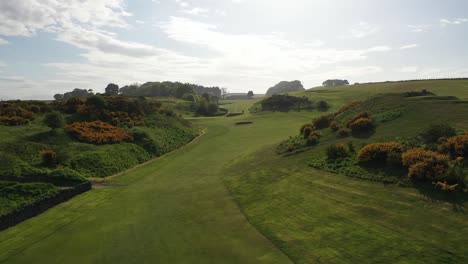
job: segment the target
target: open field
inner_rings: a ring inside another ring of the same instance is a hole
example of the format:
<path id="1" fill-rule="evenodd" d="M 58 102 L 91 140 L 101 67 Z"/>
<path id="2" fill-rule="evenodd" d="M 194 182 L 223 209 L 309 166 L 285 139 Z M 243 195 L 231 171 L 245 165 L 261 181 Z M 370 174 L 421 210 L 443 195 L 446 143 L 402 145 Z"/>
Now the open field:
<path id="1" fill-rule="evenodd" d="M 252 114 L 245 111 L 245 115 L 235 117 L 197 118 L 191 119 L 196 125 L 205 129 L 205 134 L 183 148 L 107 179 L 97 188 L 58 206 L 38 216 L 0 233 L 0 263 L 257 263 L 431 263 L 466 263 L 468 255 L 466 246 L 468 229 L 467 201 L 440 197 L 414 189 L 360 180 L 313 169 L 306 165 L 315 150 L 288 157 L 276 156 L 274 149 L 280 141 L 298 134 L 299 127 L 322 113 L 316 111 L 280 113 L 263 112 Z M 360 86 L 338 87 L 320 92 L 301 92 L 314 100 L 324 99 L 332 102 L 333 110 L 354 99 L 366 99 L 376 92 L 390 92 L 398 84 L 378 84 L 372 92 Z M 385 137 L 395 136 L 395 129 L 405 135 L 414 135 L 419 127 L 431 120 L 444 118 L 440 115 L 428 116 L 423 108 L 416 107 L 397 123 L 387 123 L 378 128 L 376 134 Z M 455 95 L 462 99 L 468 98 L 467 82 L 452 81 L 446 85 L 435 82 L 404 90 L 419 90 L 423 87 L 439 95 Z M 229 107 L 235 111 L 247 109 L 254 100 L 235 100 Z M 462 112 L 452 114 L 453 122 L 460 130 L 468 125 Z M 465 108 L 457 103 L 448 113 Z M 252 121 L 249 125 L 235 126 L 238 121 Z M 443 107 L 452 107 L 451 102 L 442 102 Z M 454 83 L 454 90 L 444 87 Z M 414 120 L 420 120 L 416 126 L 412 126 Z"/>

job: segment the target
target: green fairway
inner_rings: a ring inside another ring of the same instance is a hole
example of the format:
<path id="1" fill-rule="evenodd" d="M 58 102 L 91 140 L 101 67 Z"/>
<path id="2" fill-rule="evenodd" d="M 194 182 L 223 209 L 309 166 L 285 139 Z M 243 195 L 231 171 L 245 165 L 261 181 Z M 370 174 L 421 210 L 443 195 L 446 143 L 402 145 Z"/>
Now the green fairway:
<path id="1" fill-rule="evenodd" d="M 266 116 L 250 117 L 254 124 L 246 126 L 234 126 L 235 118 L 219 118 L 200 120 L 200 126 L 207 127 L 207 133 L 184 148 L 115 177 L 111 183 L 116 186 L 93 190 L 58 206 L 41 215 L 0 233 L 0 263 L 148 263 L 256 263 L 260 262 L 275 263 L 289 262 L 288 258 L 279 251 L 247 222 L 225 188 L 220 177 L 222 169 L 235 159 L 252 152 L 260 147 L 277 142 L 282 138 L 296 133 L 296 127 L 309 119 L 309 114 L 298 113 L 293 116 L 280 113 Z M 288 125 L 277 128 L 278 121 Z"/>

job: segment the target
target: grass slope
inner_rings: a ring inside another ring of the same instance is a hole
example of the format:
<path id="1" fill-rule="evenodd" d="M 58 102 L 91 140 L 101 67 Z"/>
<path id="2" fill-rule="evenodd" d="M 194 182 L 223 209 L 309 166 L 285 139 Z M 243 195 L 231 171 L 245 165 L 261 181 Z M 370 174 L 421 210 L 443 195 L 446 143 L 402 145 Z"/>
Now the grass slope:
<path id="1" fill-rule="evenodd" d="M 375 132 L 368 137 L 340 139 L 326 130 L 320 144 L 307 151 L 291 156 L 283 157 L 273 154 L 276 146 L 268 147 L 240 160 L 225 171 L 225 183 L 249 221 L 297 263 L 466 263 L 468 259 L 467 241 L 468 221 L 466 196 L 455 198 L 449 195 L 442 195 L 423 189 L 405 188 L 352 178 L 314 169 L 307 166 L 310 161 L 324 155 L 326 147 L 333 143 L 353 141 L 357 148 L 368 142 L 410 138 L 420 133 L 424 127 L 432 123 L 447 122 L 461 130 L 468 128 L 468 104 L 462 100 L 455 100 L 451 97 L 468 98 L 467 81 L 435 81 L 394 84 L 374 84 L 339 87 L 296 93 L 300 96 L 306 94 L 314 101 L 324 99 L 331 102 L 335 110 L 351 100 L 372 98 L 343 116 L 351 115 L 362 110 L 370 110 L 378 124 Z M 403 92 L 426 89 L 440 96 L 405 99 L 395 94 L 377 95 L 373 93 Z"/>
<path id="2" fill-rule="evenodd" d="M 297 263 L 464 263 L 468 262 L 467 236 L 468 228 L 467 201 L 459 201 L 452 203 L 448 201 L 436 200 L 411 188 L 402 188 L 395 185 L 387 185 L 351 178 L 309 168 L 306 164 L 311 154 L 307 152 L 285 158 L 271 155 L 274 150 L 271 146 L 256 153 L 233 165 L 225 175 L 225 181 L 248 220 Z"/>

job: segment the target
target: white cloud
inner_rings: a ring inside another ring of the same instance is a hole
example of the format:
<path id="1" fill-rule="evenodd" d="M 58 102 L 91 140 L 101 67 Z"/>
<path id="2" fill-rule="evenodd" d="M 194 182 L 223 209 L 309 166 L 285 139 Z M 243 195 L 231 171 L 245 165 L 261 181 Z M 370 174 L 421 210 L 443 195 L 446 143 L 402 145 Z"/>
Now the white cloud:
<path id="1" fill-rule="evenodd" d="M 419 44 L 410 44 L 402 46 L 398 49 L 403 50 L 416 48 L 420 46 Z"/>
<path id="2" fill-rule="evenodd" d="M 138 24 L 145 24 L 145 21 L 140 20 L 136 20 L 135 23 Z"/>
<path id="3" fill-rule="evenodd" d="M 7 40 L 0 38 L 0 45 L 6 45 L 10 43 L 10 42 L 7 41 Z"/>
<path id="4" fill-rule="evenodd" d="M 415 66 L 404 66 L 402 67 L 394 69 L 399 72 L 406 73 L 413 73 L 418 71 L 419 69 L 419 67 Z"/>
<path id="5" fill-rule="evenodd" d="M 358 25 L 350 29 L 347 34 L 346 34 L 340 37 L 343 38 L 362 38 L 367 37 L 374 34 L 378 32 L 378 28 L 373 26 L 372 26 L 366 22 L 360 22 Z"/>
<path id="6" fill-rule="evenodd" d="M 126 27 L 127 25 L 124 18 L 131 15 L 123 9 L 125 9 L 124 0 L 62 0 L 58 1 L 54 0 L 19 0 L 15 1 L 0 1 L 0 35 L 15 36 L 30 36 L 41 30 L 57 32 L 65 30 L 76 25 L 80 25 L 92 28 L 96 28 L 104 26 L 119 27 Z"/>
<path id="7" fill-rule="evenodd" d="M 188 14 L 195 15 L 200 15 L 208 13 L 210 11 L 207 9 L 198 7 L 194 7 L 196 8 L 182 10 L 181 12 Z"/>
<path id="8" fill-rule="evenodd" d="M 451 25 L 460 25 L 460 24 L 468 22 L 468 18 L 457 18 L 452 20 L 446 19 L 442 19 L 440 20 L 441 26 L 446 27 L 444 26 Z"/>
<path id="9" fill-rule="evenodd" d="M 179 4 L 181 7 L 186 8 L 190 6 L 191 5 L 187 2 L 180 0 L 175 0 L 175 2 Z"/>
<path id="10" fill-rule="evenodd" d="M 139 43 L 121 41 L 115 38 L 112 33 L 104 31 L 90 30 L 80 27 L 76 27 L 67 30 L 58 35 L 57 40 L 62 41 L 86 50 L 99 50 L 111 54 L 117 54 L 125 56 L 144 57 L 153 56 L 157 49 L 152 46 Z"/>
<path id="11" fill-rule="evenodd" d="M 432 26 L 433 25 L 426 24 L 423 24 L 419 25 L 408 25 L 408 29 L 409 28 L 411 32 L 419 33 L 428 32 Z"/>
<path id="12" fill-rule="evenodd" d="M 221 16 L 226 16 L 227 15 L 225 11 L 223 10 L 221 10 L 217 9 L 216 11 L 215 9 L 215 14 Z"/>

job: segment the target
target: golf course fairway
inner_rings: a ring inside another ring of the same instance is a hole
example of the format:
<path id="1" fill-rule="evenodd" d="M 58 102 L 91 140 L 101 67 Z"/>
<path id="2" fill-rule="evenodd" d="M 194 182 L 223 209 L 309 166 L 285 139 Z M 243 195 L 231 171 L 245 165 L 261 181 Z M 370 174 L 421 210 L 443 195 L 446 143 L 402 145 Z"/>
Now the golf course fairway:
<path id="1" fill-rule="evenodd" d="M 222 117 L 197 119 L 192 121 L 206 132 L 183 148 L 113 177 L 107 181 L 104 187 L 96 188 L 48 211 L 0 233 L 0 263 L 289 263 L 289 259 L 247 221 L 223 184 L 221 171 L 235 160 L 246 156 L 262 147 L 274 144 L 288 136 L 295 134 L 299 125 L 310 120 L 314 114 L 306 112 L 248 115 L 231 118 Z M 253 121 L 250 125 L 235 126 L 235 121 Z"/>

